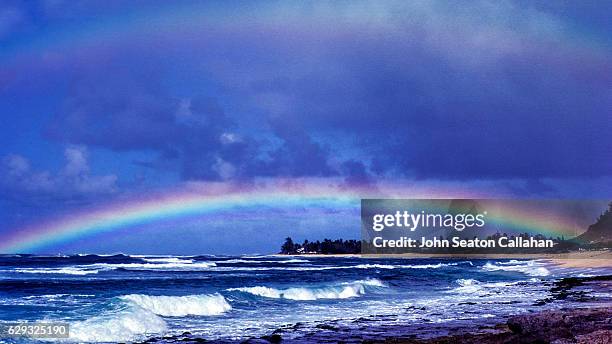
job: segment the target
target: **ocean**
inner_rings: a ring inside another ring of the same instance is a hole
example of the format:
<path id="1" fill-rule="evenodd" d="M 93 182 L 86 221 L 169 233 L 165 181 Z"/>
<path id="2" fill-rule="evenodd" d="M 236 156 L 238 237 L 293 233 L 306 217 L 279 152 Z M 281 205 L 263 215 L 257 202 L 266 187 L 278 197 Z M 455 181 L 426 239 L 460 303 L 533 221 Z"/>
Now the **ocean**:
<path id="1" fill-rule="evenodd" d="M 353 257 L 292 256 L 135 256 L 123 255 L 102 256 L 92 255 L 55 256 L 3 255 L 0 259 L 0 323 L 47 321 L 70 323 L 70 338 L 61 341 L 88 342 L 136 342 L 155 339 L 159 342 L 171 342 L 188 331 L 191 338 L 231 342 L 278 334 L 285 340 L 299 342 L 350 341 L 417 335 L 423 337 L 440 335 L 452 327 L 473 328 L 502 321 L 507 316 L 551 308 L 566 307 L 572 300 L 551 300 L 551 283 L 565 276 L 586 276 L 609 273 L 595 269 L 564 269 L 545 261 L 530 260 L 454 259 L 376 259 Z M 0 341 L 12 343 L 30 343 L 34 340 L 5 338 Z"/>

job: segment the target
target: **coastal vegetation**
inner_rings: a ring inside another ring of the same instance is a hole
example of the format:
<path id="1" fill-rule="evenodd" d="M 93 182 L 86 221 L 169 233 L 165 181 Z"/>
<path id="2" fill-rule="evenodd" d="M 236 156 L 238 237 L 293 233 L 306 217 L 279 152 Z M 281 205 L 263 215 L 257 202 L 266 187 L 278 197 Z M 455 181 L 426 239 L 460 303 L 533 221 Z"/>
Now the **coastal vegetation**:
<path id="1" fill-rule="evenodd" d="M 361 242 L 357 240 L 347 240 L 339 239 L 335 240 L 325 239 L 322 241 L 312 241 L 304 240 L 303 244 L 294 243 L 291 237 L 287 237 L 284 244 L 282 245 L 280 253 L 285 254 L 357 254 L 361 253 Z"/>
<path id="2" fill-rule="evenodd" d="M 476 247 L 472 246 L 448 247 L 404 247 L 385 248 L 375 247 L 371 241 L 361 240 L 326 239 L 314 241 L 305 240 L 301 243 L 295 243 L 291 237 L 287 237 L 280 250 L 280 254 L 348 254 L 371 253 L 446 253 L 459 253 L 464 254 L 477 253 L 564 253 L 581 250 L 599 250 L 612 248 L 612 201 L 607 208 L 585 232 L 573 238 L 566 238 L 562 236 L 554 237 L 547 237 L 541 234 L 522 233 L 514 235 L 499 232 L 487 236 L 483 241 L 489 242 L 508 242 L 512 243 L 539 242 L 555 243 L 551 246 L 525 245 L 498 245 L 494 247 Z M 453 242 L 453 237 L 439 237 L 428 238 L 433 240 Z"/>

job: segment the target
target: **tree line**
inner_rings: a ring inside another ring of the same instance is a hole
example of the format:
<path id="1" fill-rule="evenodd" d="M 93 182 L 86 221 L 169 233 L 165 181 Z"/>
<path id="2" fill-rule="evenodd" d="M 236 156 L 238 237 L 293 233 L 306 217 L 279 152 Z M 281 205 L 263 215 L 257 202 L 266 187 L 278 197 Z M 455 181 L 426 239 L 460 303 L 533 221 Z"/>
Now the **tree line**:
<path id="1" fill-rule="evenodd" d="M 313 241 L 304 240 L 304 242 L 300 244 L 293 241 L 291 237 L 287 237 L 284 243 L 281 247 L 280 254 L 309 254 L 307 253 L 315 254 L 357 254 L 361 253 L 361 242 L 357 240 L 346 240 L 340 239 L 334 240 L 328 239 Z"/>

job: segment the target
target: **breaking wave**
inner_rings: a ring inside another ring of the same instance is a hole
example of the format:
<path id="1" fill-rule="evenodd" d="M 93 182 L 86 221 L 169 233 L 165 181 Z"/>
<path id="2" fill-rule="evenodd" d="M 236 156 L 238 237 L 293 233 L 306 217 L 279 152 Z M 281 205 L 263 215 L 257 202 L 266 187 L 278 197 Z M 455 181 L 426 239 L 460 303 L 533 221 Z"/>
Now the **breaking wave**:
<path id="1" fill-rule="evenodd" d="M 174 296 L 153 296 L 138 294 L 132 294 L 119 297 L 123 302 L 121 308 L 106 312 L 100 315 L 82 321 L 70 322 L 70 342 L 128 342 L 141 341 L 154 336 L 158 336 L 168 331 L 168 325 L 162 317 L 176 317 L 194 315 L 208 316 L 219 315 L 231 310 L 231 306 L 221 294 L 204 295 Z"/>
<path id="2" fill-rule="evenodd" d="M 56 274 L 79 275 L 84 275 L 97 274 L 100 270 L 96 269 L 92 269 L 77 267 L 64 267 L 60 268 L 25 268 L 10 270 L 10 272 L 22 273 L 39 274 Z"/>
<path id="3" fill-rule="evenodd" d="M 186 259 L 174 257 L 162 257 L 158 258 L 140 258 L 143 260 L 147 262 L 158 263 L 169 263 L 188 264 L 192 264 L 194 260 L 190 259 Z"/>
<path id="4" fill-rule="evenodd" d="M 211 268 L 216 266 L 216 264 L 212 262 L 161 262 L 159 263 L 125 263 L 109 264 L 105 263 L 88 265 L 88 267 L 103 269 L 114 269 L 137 270 L 164 270 L 168 271 L 183 270 L 199 270 Z"/>
<path id="5" fill-rule="evenodd" d="M 138 294 L 131 294 L 120 297 L 122 300 L 130 302 L 157 315 L 172 317 L 177 317 L 191 315 L 197 315 L 206 316 L 219 315 L 231 310 L 231 306 L 222 295 L 218 294 L 206 295 L 170 296 L 153 296 Z"/>
<path id="6" fill-rule="evenodd" d="M 435 269 L 452 266 L 456 266 L 460 264 L 465 264 L 474 265 L 469 261 L 461 261 L 463 262 L 447 263 L 428 264 L 412 265 L 399 265 L 377 264 L 360 264 L 356 266 L 352 267 L 347 267 L 349 268 L 368 269 L 372 268 L 383 269 Z"/>
<path id="7" fill-rule="evenodd" d="M 534 283 L 538 281 L 537 279 L 533 278 L 526 281 L 502 282 L 481 282 L 477 280 L 473 279 L 459 279 L 454 282 L 459 286 L 447 292 L 459 294 L 467 294 L 473 296 L 483 296 L 492 294 L 500 293 L 502 289 L 506 288 L 510 288 L 519 285 L 524 285 L 528 283 Z M 505 289 L 506 291 L 509 289 Z"/>
<path id="8" fill-rule="evenodd" d="M 347 282 L 325 287 L 295 287 L 284 289 L 280 289 L 262 286 L 235 288 L 228 289 L 228 291 L 238 291 L 262 297 L 279 299 L 298 300 L 302 301 L 307 300 L 330 299 L 343 299 L 357 297 L 366 293 L 366 286 L 377 287 L 386 287 L 381 281 L 376 279 L 369 279 L 351 282 Z"/>
<path id="9" fill-rule="evenodd" d="M 81 342 L 128 342 L 142 340 L 152 336 L 161 334 L 167 331 L 167 324 L 163 319 L 152 312 L 140 307 L 134 306 L 111 313 L 94 317 L 83 321 L 74 322 L 70 324 L 70 341 Z"/>
<path id="10" fill-rule="evenodd" d="M 530 276 L 534 276 L 541 277 L 550 275 L 550 271 L 546 268 L 542 264 L 535 261 L 508 261 L 510 262 L 497 263 L 493 264 L 488 261 L 482 268 L 483 270 L 490 271 L 501 271 L 518 272 L 523 273 Z"/>
<path id="11" fill-rule="evenodd" d="M 248 264 L 271 263 L 287 264 L 288 263 L 308 263 L 311 261 L 302 259 L 277 260 L 258 260 L 236 259 L 229 259 L 231 260 L 218 261 L 215 263 L 226 264 L 232 264 L 241 263 Z"/>

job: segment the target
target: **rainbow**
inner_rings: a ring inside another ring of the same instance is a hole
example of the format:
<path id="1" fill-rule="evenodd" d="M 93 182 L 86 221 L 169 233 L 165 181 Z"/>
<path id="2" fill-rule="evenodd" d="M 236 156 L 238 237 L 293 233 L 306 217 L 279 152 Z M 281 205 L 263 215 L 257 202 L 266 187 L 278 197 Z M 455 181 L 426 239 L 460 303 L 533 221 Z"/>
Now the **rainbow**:
<path id="1" fill-rule="evenodd" d="M 205 217 L 229 211 L 260 211 L 264 209 L 293 209 L 297 208 L 346 210 L 358 212 L 361 198 L 446 198 L 450 196 L 470 198 L 478 198 L 477 194 L 465 190 L 435 189 L 404 189 L 395 194 L 375 192 L 365 192 L 361 188 L 345 189 L 321 185 L 317 187 L 310 186 L 306 187 L 285 186 L 270 188 L 227 191 L 205 192 L 190 190 L 175 190 L 142 198 L 116 201 L 92 210 L 79 212 L 22 228 L 6 232 L 0 239 L 0 252 L 11 253 L 39 252 L 80 239 L 98 239 L 101 234 L 111 234 L 124 229 L 163 221 L 178 220 L 188 217 Z M 577 226 L 573 219 L 555 216 L 540 210 L 521 207 L 506 206 L 497 210 L 491 220 L 502 228 L 519 229 L 524 232 L 549 236 L 570 236 L 576 233 Z"/>
<path id="2" fill-rule="evenodd" d="M 119 200 L 92 210 L 79 212 L 22 228 L 12 230 L 0 237 L 0 252 L 15 253 L 36 252 L 79 239 L 95 237 L 104 233 L 111 233 L 134 226 L 188 217 L 207 216 L 239 208 L 255 210 L 264 208 L 289 209 L 297 207 L 308 208 L 322 208 L 358 210 L 361 198 L 391 197 L 396 198 L 444 198 L 453 196 L 474 198 L 479 195 L 476 191 L 444 186 L 405 186 L 393 185 L 386 191 L 373 191 L 361 186 L 339 187 L 328 180 L 300 182 L 293 181 L 278 181 L 273 185 L 226 188 L 207 190 L 188 188 L 178 188 L 131 199 Z"/>
<path id="3" fill-rule="evenodd" d="M 238 208 L 245 209 L 252 209 L 263 206 L 275 208 L 302 207 L 333 207 L 337 209 L 358 207 L 358 199 L 348 195 L 341 195 L 332 197 L 314 193 L 308 194 L 293 194 L 289 192 L 275 192 L 249 193 L 234 193 L 218 195 L 203 194 L 195 192 L 176 192 L 144 200 L 140 199 L 119 202 L 91 211 L 79 213 L 17 230 L 10 232 L 6 237 L 0 237 L 0 252 L 31 252 L 79 239 L 113 231 L 132 226 L 193 216 L 204 216 Z"/>
<path id="4" fill-rule="evenodd" d="M 538 205 L 536 200 L 534 204 L 527 200 L 505 200 L 498 209 L 490 214 L 488 218 L 489 223 L 498 228 L 500 232 L 509 231 L 524 233 L 528 233 L 533 235 L 540 234 L 549 237 L 559 237 L 563 236 L 567 238 L 585 230 L 589 223 L 582 223 L 580 222 L 589 219 L 578 219 L 568 214 L 559 213 L 559 210 L 548 209 Z M 546 201 L 542 204 L 545 205 Z"/>

